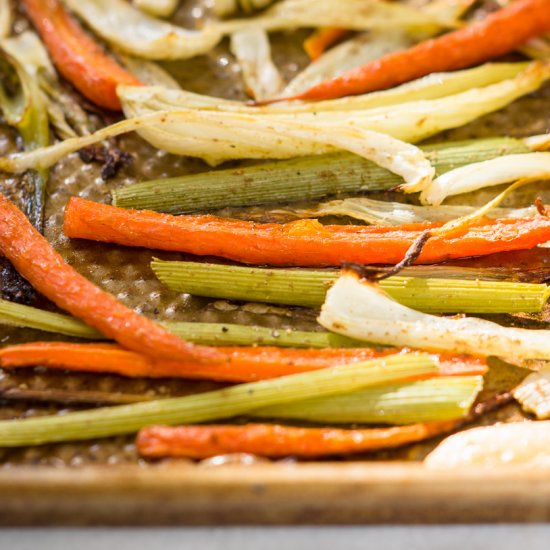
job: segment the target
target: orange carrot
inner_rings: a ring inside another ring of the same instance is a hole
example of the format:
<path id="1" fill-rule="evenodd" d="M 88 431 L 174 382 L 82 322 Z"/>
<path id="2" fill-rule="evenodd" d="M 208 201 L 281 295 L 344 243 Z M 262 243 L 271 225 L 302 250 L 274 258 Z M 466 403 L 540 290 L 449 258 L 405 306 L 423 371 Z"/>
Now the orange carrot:
<path id="1" fill-rule="evenodd" d="M 112 296 L 97 287 L 67 264 L 42 235 L 38 233 L 23 213 L 0 192 L 0 251 L 35 288 L 61 308 L 71 313 L 110 338 L 115 340 L 127 348 L 146 355 L 184 361 L 221 361 L 222 355 L 213 348 L 195 346 L 184 341 L 160 326 L 123 305 Z"/>
<path id="2" fill-rule="evenodd" d="M 424 41 L 408 49 L 388 54 L 379 59 L 349 71 L 337 77 L 314 86 L 299 95 L 275 100 L 279 101 L 291 99 L 310 100 L 323 100 L 365 93 L 388 88 L 416 79 L 431 73 L 456 70 L 473 66 L 509 53 L 532 38 L 550 31 L 550 0 L 519 0 L 488 16 L 484 20 L 436 38 Z"/>
<path id="3" fill-rule="evenodd" d="M 438 228 L 442 224 L 410 224 L 397 227 L 387 226 L 325 226 L 314 220 L 301 220 L 285 224 L 261 224 L 247 221 L 231 220 L 199 215 L 175 216 L 148 211 L 127 210 L 72 197 L 65 210 L 64 232 L 67 236 L 140 247 L 222 257 L 249 264 L 264 264 L 286 266 L 338 266 L 343 261 L 365 264 L 394 264 L 401 261 L 411 246 L 426 230 Z M 434 235 L 426 244 L 417 263 L 435 263 L 450 259 L 484 255 L 504 251 L 528 249 L 550 240 L 550 219 L 538 217 L 526 219 L 481 220 L 468 228 L 451 235 Z"/>
<path id="4" fill-rule="evenodd" d="M 202 364 L 189 360 L 185 362 L 155 359 L 129 351 L 112 344 L 78 344 L 59 342 L 36 342 L 11 346 L 0 349 L 0 366 L 5 369 L 22 367 L 43 366 L 78 371 L 118 374 L 129 377 L 147 377 L 152 378 L 165 377 L 203 379 L 224 382 L 251 382 L 372 359 L 398 353 L 397 349 L 352 348 L 340 349 L 288 349 L 272 347 L 221 347 L 216 349 L 226 358 L 223 363 L 214 365 Z M 434 354 L 434 358 L 440 363 L 440 375 L 482 375 L 488 370 L 483 358 Z"/>
<path id="5" fill-rule="evenodd" d="M 247 453 L 276 458 L 290 455 L 305 458 L 375 451 L 394 448 L 421 441 L 451 431 L 459 426 L 460 421 L 440 421 L 393 427 L 368 429 L 306 428 L 267 424 L 229 425 L 194 425 L 174 427 L 164 426 L 154 426 L 143 428 L 137 436 L 137 446 L 139 454 L 147 458 L 180 457 L 202 459 L 222 454 L 233 453 Z"/>
<path id="6" fill-rule="evenodd" d="M 317 30 L 305 40 L 303 46 L 310 59 L 313 61 L 317 59 L 331 46 L 350 32 L 346 29 L 334 27 L 325 27 Z"/>
<path id="7" fill-rule="evenodd" d="M 137 79 L 118 64 L 112 57 L 108 56 L 89 34 L 84 31 L 77 22 L 64 8 L 58 0 L 23 0 L 23 4 L 29 17 L 40 34 L 57 68 L 63 76 L 77 88 L 82 94 L 94 103 L 107 109 L 120 110 L 121 104 L 115 91 L 118 84 L 135 85 L 141 84 Z"/>

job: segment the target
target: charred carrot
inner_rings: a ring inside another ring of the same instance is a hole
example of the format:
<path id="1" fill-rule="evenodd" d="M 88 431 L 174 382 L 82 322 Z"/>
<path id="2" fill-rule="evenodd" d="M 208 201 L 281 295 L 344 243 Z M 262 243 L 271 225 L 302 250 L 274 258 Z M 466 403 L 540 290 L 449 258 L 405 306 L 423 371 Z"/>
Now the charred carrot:
<path id="1" fill-rule="evenodd" d="M 379 226 L 325 226 L 314 220 L 301 220 L 285 224 L 262 224 L 246 221 L 222 219 L 211 216 L 192 215 L 179 217 L 148 211 L 127 210 L 72 197 L 65 210 L 64 232 L 68 237 L 81 238 L 124 245 L 223 257 L 244 263 L 289 266 L 338 266 L 343 261 L 365 264 L 394 264 L 402 260 L 410 247 L 426 230 L 435 229 L 442 224 L 410 224 L 397 227 Z M 417 263 L 435 263 L 450 259 L 485 255 L 497 252 L 528 249 L 550 240 L 550 219 L 541 216 L 527 219 L 512 219 L 482 220 L 458 233 L 450 235 L 434 235 L 426 244 Z"/>
<path id="2" fill-rule="evenodd" d="M 84 31 L 79 24 L 64 8 L 58 0 L 23 0 L 23 4 L 29 17 L 43 39 L 55 65 L 61 74 L 92 102 L 102 107 L 113 110 L 121 110 L 121 104 L 115 91 L 118 84 L 135 85 L 142 83 L 117 63 L 112 57 L 108 56 L 89 34 Z"/>
<path id="3" fill-rule="evenodd" d="M 182 360 L 194 360 L 198 362 L 222 360 L 221 354 L 213 348 L 195 346 L 182 340 L 155 323 L 123 305 L 112 296 L 97 287 L 67 264 L 42 235 L 38 233 L 23 213 L 0 192 L 0 251 L 35 288 L 61 308 L 71 313 L 102 333 L 115 340 L 128 349 L 151 356 Z"/>
<path id="4" fill-rule="evenodd" d="M 282 99 L 323 100 L 364 93 L 389 88 L 416 79 L 431 73 L 456 70 L 473 66 L 509 53 L 532 38 L 550 31 L 550 0 L 519 0 L 488 16 L 482 21 L 433 39 L 424 41 L 406 50 L 395 52 L 312 87 L 297 96 Z"/>
<path id="5" fill-rule="evenodd" d="M 320 57 L 326 50 L 336 42 L 345 36 L 349 31 L 346 29 L 334 27 L 325 27 L 317 30 L 305 40 L 303 45 L 306 52 L 311 60 L 314 61 Z"/>
<path id="6" fill-rule="evenodd" d="M 274 458 L 287 456 L 314 457 L 365 452 L 394 448 L 421 441 L 454 430 L 460 423 L 456 421 L 441 421 L 397 427 L 366 429 L 308 428 L 269 424 L 227 425 L 210 425 L 204 426 L 194 425 L 174 427 L 164 426 L 155 426 L 143 428 L 137 436 L 137 447 L 140 455 L 148 458 L 179 457 L 202 459 L 217 455 L 231 453 L 247 453 Z"/>
<path id="7" fill-rule="evenodd" d="M 130 377 L 147 377 L 152 378 L 165 377 L 201 379 L 228 382 L 250 382 L 268 379 L 340 365 L 365 361 L 394 354 L 401 351 L 393 348 L 296 349 L 269 347 L 221 347 L 216 349 L 225 357 L 224 363 L 214 365 L 202 364 L 192 360 L 180 361 L 154 359 L 122 348 L 112 344 L 78 344 L 59 342 L 36 342 L 0 348 L 0 366 L 5 369 L 38 366 L 88 372 L 112 373 Z M 432 355 L 439 365 L 441 375 L 482 375 L 488 370 L 484 359 L 470 356 Z"/>

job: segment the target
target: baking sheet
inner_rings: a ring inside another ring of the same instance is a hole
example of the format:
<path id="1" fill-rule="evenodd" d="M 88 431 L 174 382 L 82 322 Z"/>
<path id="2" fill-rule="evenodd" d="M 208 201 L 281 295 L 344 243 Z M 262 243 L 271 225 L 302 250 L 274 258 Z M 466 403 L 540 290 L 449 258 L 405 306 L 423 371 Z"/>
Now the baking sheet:
<path id="1" fill-rule="evenodd" d="M 18 449 L 0 449 L 0 523 L 56 522 L 81 524 L 89 522 L 126 523 L 312 522 L 441 521 L 484 521 L 549 519 L 550 485 L 542 472 L 501 473 L 488 476 L 469 472 L 435 473 L 405 462 L 421 460 L 439 440 L 410 446 L 398 451 L 376 454 L 330 464 L 299 464 L 289 461 L 209 468 L 186 461 L 147 463 L 137 458 L 132 436 Z M 246 303 L 240 304 L 181 295 L 163 288 L 148 267 L 152 256 L 179 260 L 190 256 L 67 239 L 61 232 L 64 204 L 73 195 L 101 202 L 110 202 L 110 190 L 142 180 L 192 173 L 209 169 L 201 161 L 169 155 L 154 149 L 134 135 L 121 138 L 117 145 L 134 156 L 134 161 L 109 182 L 102 181 L 99 166 L 82 162 L 77 153 L 65 158 L 53 169 L 48 186 L 45 235 L 66 260 L 89 279 L 141 313 L 164 320 L 238 323 L 282 329 L 320 330 L 312 310 Z M 66 400 L 74 389 L 89 392 L 91 402 L 100 394 L 129 399 L 150 398 L 206 391 L 220 386 L 205 382 L 128 380 L 120 377 L 48 372 L 39 368 L 32 371 L 0 372 L 1 419 L 66 412 L 76 407 Z M 547 131 L 550 102 L 550 85 L 542 90 L 472 124 L 437 137 L 437 141 L 499 135 L 527 136 Z M 164 64 L 187 90 L 230 98 L 244 98 L 238 69 L 224 42 L 208 55 L 186 62 Z M 306 63 L 300 44 L 306 32 L 273 35 L 274 58 L 288 79 Z M 4 345 L 40 339 L 56 339 L 55 335 L 0 326 L 0 342 Z M 523 419 L 518 407 L 510 405 L 482 419 L 483 423 Z M 0 155 L 15 150 L 14 133 L 4 127 L 0 133 Z M 520 204 L 530 203 L 545 191 L 530 186 L 513 197 Z M 188 25 L 190 10 L 202 2 L 183 2 L 175 20 Z M 0 175 L 0 188 L 12 192 L 16 181 Z M 43 403 L 44 392 L 66 404 Z M 493 190 L 477 193 L 478 202 L 495 194 Z"/>

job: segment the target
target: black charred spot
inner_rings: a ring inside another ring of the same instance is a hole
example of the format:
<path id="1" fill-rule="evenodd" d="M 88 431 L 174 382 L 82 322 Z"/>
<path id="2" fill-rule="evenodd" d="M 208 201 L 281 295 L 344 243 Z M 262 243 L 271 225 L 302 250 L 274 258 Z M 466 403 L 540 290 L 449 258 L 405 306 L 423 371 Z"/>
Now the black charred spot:
<path id="1" fill-rule="evenodd" d="M 30 305 L 36 300 L 36 292 L 32 287 L 16 270 L 7 260 L 1 260 L 0 269 L 0 294 L 3 299 L 21 304 Z"/>
<path id="2" fill-rule="evenodd" d="M 106 180 L 110 179 L 116 175 L 120 169 L 130 164 L 133 160 L 132 155 L 111 144 L 108 146 L 99 146 L 95 145 L 84 148 L 79 151 L 79 155 L 82 161 L 86 163 L 90 163 L 94 162 L 102 165 L 101 174 L 102 179 Z"/>

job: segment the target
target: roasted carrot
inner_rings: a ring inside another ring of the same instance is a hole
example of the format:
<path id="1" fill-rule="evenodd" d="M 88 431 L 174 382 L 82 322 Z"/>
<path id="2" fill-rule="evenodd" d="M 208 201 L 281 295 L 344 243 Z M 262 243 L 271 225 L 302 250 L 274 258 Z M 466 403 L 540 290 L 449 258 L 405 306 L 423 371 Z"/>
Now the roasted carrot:
<path id="1" fill-rule="evenodd" d="M 15 205 L 0 193 L 0 251 L 35 288 L 61 308 L 71 313 L 110 338 L 115 340 L 128 349 L 154 357 L 200 362 L 211 361 L 221 361 L 222 355 L 213 348 L 195 346 L 184 341 L 150 320 L 136 313 L 119 302 L 111 295 L 100 289 L 67 264 L 42 235 L 39 234 L 26 217 Z"/>
<path id="2" fill-rule="evenodd" d="M 320 57 L 326 50 L 336 42 L 348 34 L 348 30 L 335 27 L 325 27 L 317 30 L 305 40 L 303 45 L 306 52 L 311 60 L 314 61 Z"/>
<path id="3" fill-rule="evenodd" d="M 140 247 L 222 257 L 249 264 L 264 264 L 286 266 L 338 266 L 344 261 L 362 264 L 394 264 L 401 261 L 411 246 L 426 230 L 435 229 L 442 224 L 410 224 L 397 227 L 385 226 L 325 226 L 314 220 L 301 220 L 285 224 L 264 224 L 199 215 L 175 216 L 148 211 L 127 210 L 72 197 L 65 210 L 64 232 L 67 236 Z M 504 251 L 528 249 L 550 240 L 550 219 L 541 216 L 527 219 L 482 220 L 458 233 L 450 235 L 434 235 L 426 244 L 417 263 L 435 263 L 443 260 L 485 255 Z"/>
<path id="4" fill-rule="evenodd" d="M 550 0 L 519 0 L 496 12 L 487 16 L 483 21 L 475 23 L 436 38 L 424 41 L 408 49 L 388 54 L 379 59 L 349 71 L 337 77 L 314 86 L 296 96 L 278 99 L 323 100 L 365 93 L 388 88 L 416 79 L 431 73 L 456 70 L 473 66 L 509 53 L 532 38 L 550 31 Z"/>
<path id="5" fill-rule="evenodd" d="M 267 424 L 229 425 L 192 425 L 175 427 L 163 426 L 144 427 L 137 436 L 137 446 L 139 454 L 147 458 L 180 457 L 202 459 L 217 455 L 231 453 L 247 453 L 274 458 L 287 456 L 308 457 L 317 457 L 344 454 L 367 452 L 394 448 L 421 441 L 451 431 L 459 426 L 460 421 L 441 421 L 394 427 L 368 429 L 306 428 Z"/>
<path id="6" fill-rule="evenodd" d="M 76 20 L 69 14 L 58 0 L 23 0 L 23 4 L 28 15 L 44 41 L 54 63 L 61 74 L 92 102 L 102 107 L 113 110 L 121 110 L 121 104 L 115 91 L 118 84 L 139 85 L 139 80 L 129 73 L 111 57 L 107 55 L 91 36 L 84 31 Z"/>
<path id="7" fill-rule="evenodd" d="M 86 372 L 112 373 L 130 377 L 165 377 L 201 379 L 228 382 L 251 382 L 372 359 L 400 352 L 395 349 L 356 348 L 334 349 L 294 349 L 270 347 L 221 347 L 216 349 L 226 358 L 224 363 L 212 365 L 198 363 L 192 360 L 176 361 L 154 359 L 110 344 L 78 344 L 59 342 L 36 342 L 0 348 L 0 366 L 7 369 L 12 368 L 39 366 Z M 441 375 L 483 375 L 487 370 L 485 359 L 468 356 L 433 355 L 439 362 Z"/>

